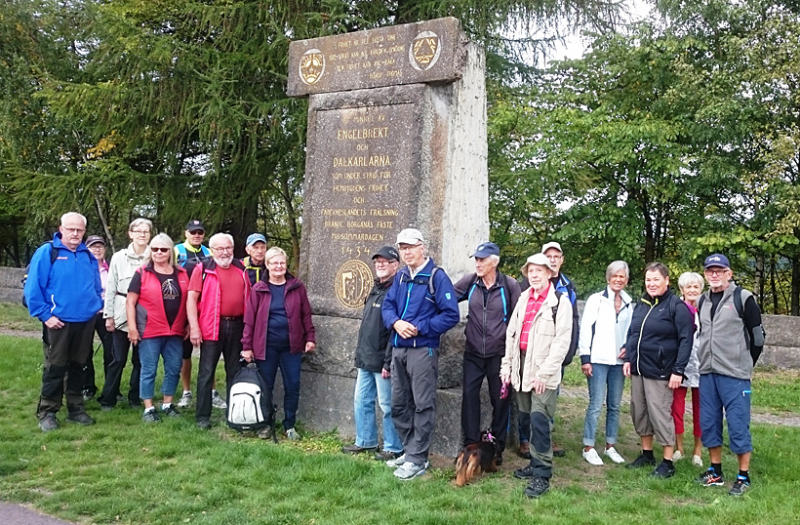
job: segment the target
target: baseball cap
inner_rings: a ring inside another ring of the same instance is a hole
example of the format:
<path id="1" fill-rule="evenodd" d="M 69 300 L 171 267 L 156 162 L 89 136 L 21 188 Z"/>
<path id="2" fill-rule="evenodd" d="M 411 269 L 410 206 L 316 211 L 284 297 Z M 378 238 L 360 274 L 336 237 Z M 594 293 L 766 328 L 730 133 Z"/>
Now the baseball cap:
<path id="1" fill-rule="evenodd" d="M 266 237 L 263 235 L 259 233 L 253 233 L 248 236 L 246 240 L 246 246 L 251 246 L 257 242 L 263 242 L 267 245 Z"/>
<path id="2" fill-rule="evenodd" d="M 490 242 L 484 242 L 479 245 L 474 253 L 469 257 L 485 258 L 492 255 L 500 256 L 500 250 L 498 246 L 494 243 Z"/>
<path id="3" fill-rule="evenodd" d="M 537 253 L 528 257 L 525 264 L 521 268 L 521 273 L 527 276 L 528 266 L 532 264 L 546 267 L 549 271 L 549 261 L 547 257 L 541 253 Z"/>
<path id="4" fill-rule="evenodd" d="M 406 228 L 399 233 L 397 237 L 396 244 L 403 244 L 416 245 L 425 243 L 424 238 L 422 234 L 418 229 L 412 228 Z"/>
<path id="5" fill-rule="evenodd" d="M 707 256 L 704 262 L 704 268 L 707 269 L 714 266 L 722 267 L 728 269 L 730 268 L 730 264 L 728 259 L 725 255 L 719 254 L 714 254 Z"/>
<path id="6" fill-rule="evenodd" d="M 100 243 L 104 245 L 105 247 L 106 243 L 105 241 L 101 236 L 95 235 L 93 235 L 88 237 L 85 243 L 86 246 L 89 247 L 93 245 L 93 244 Z"/>
<path id="7" fill-rule="evenodd" d="M 557 250 L 563 254 L 563 251 L 559 243 L 552 241 L 554 242 L 549 242 L 543 245 L 541 253 L 545 253 L 548 249 L 553 248 L 557 249 Z"/>
<path id="8" fill-rule="evenodd" d="M 381 256 L 388 260 L 393 260 L 400 261 L 399 255 L 397 251 L 394 247 L 388 246 L 384 246 L 375 253 L 372 257 L 373 261 L 377 257 Z"/>
<path id="9" fill-rule="evenodd" d="M 201 221 L 197 220 L 190 220 L 187 224 L 185 230 L 188 231 L 192 231 L 201 230 L 205 233 L 205 229 Z"/>

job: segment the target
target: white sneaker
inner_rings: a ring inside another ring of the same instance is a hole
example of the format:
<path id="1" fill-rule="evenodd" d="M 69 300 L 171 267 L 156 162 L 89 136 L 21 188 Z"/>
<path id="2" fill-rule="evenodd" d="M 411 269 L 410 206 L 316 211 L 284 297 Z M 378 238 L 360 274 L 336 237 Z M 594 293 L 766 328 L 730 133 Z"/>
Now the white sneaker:
<path id="1" fill-rule="evenodd" d="M 301 440 L 301 437 L 297 431 L 293 428 L 290 428 L 285 431 L 286 438 L 292 441 L 297 441 Z"/>
<path id="2" fill-rule="evenodd" d="M 695 466 L 703 468 L 703 462 L 701 457 L 696 455 L 694 455 L 692 459 L 692 464 Z"/>
<path id="3" fill-rule="evenodd" d="M 610 447 L 604 451 L 604 455 L 610 458 L 613 462 L 617 464 L 621 464 L 625 463 L 624 458 L 618 453 L 614 447 Z"/>
<path id="4" fill-rule="evenodd" d="M 192 391 L 184 391 L 177 405 L 180 408 L 187 408 L 191 406 L 192 400 Z"/>
<path id="5" fill-rule="evenodd" d="M 426 472 L 426 464 L 415 464 L 410 462 L 406 462 L 394 471 L 394 476 L 402 480 L 409 480 L 421 475 Z"/>
<path id="6" fill-rule="evenodd" d="M 584 450 L 582 453 L 583 458 L 590 464 L 596 466 L 601 466 L 604 464 L 602 460 L 594 448 L 592 448 L 587 451 Z"/>
<path id="7" fill-rule="evenodd" d="M 228 407 L 226 402 L 215 389 L 212 393 L 212 405 L 214 408 L 226 410 Z"/>
<path id="8" fill-rule="evenodd" d="M 676 450 L 675 450 L 673 454 L 672 461 L 675 462 L 676 462 L 684 458 L 685 457 L 680 451 Z"/>
<path id="9" fill-rule="evenodd" d="M 394 459 L 386 461 L 385 464 L 389 467 L 394 468 L 398 468 L 402 466 L 405 462 L 405 454 L 403 454 L 398 457 Z"/>

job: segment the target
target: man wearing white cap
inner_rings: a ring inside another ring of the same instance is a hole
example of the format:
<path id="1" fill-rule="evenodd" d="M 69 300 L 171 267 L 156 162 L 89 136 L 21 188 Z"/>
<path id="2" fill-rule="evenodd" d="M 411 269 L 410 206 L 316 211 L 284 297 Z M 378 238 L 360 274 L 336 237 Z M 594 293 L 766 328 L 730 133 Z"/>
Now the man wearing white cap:
<path id="1" fill-rule="evenodd" d="M 505 354 L 501 363 L 500 375 L 503 382 L 512 384 L 520 411 L 529 412 L 531 420 L 531 464 L 514 472 L 515 477 L 530 480 L 529 485 L 525 490 L 526 495 L 533 498 L 541 496 L 549 490 L 549 481 L 552 475 L 553 448 L 551 437 L 557 399 L 557 390 L 561 381 L 561 365 L 568 351 L 572 327 L 572 305 L 567 296 L 557 291 L 550 281 L 549 261 L 544 254 L 536 254 L 529 257 L 520 272 L 527 276 L 530 287 L 521 294 L 509 321 L 506 338 Z"/>
<path id="2" fill-rule="evenodd" d="M 401 231 L 397 238 L 398 250 L 406 266 L 397 273 L 382 306 L 383 324 L 394 332 L 389 336 L 392 347 L 391 376 L 392 380 L 392 411 L 395 427 L 401 439 L 405 453 L 397 459 L 387 461 L 387 466 L 396 467 L 394 475 L 402 480 L 408 480 L 425 473 L 436 414 L 436 391 L 438 376 L 439 339 L 442 334 L 457 324 L 459 313 L 455 292 L 449 277 L 427 256 L 424 238 L 418 229 L 409 228 Z"/>

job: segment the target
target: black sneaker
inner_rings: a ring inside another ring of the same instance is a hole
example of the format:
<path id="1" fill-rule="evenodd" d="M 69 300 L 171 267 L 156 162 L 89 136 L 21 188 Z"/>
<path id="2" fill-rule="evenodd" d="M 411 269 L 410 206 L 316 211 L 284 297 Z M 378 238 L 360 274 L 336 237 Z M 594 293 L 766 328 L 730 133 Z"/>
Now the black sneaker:
<path id="1" fill-rule="evenodd" d="M 383 462 L 396 459 L 403 455 L 403 452 L 380 451 L 382 452 L 378 452 L 374 455 L 374 459 L 378 461 L 383 461 Z"/>
<path id="2" fill-rule="evenodd" d="M 626 466 L 626 468 L 640 468 L 646 466 L 655 466 L 655 458 L 648 458 L 641 453 L 634 461 Z"/>
<path id="3" fill-rule="evenodd" d="M 553 452 L 553 456 L 556 457 L 564 457 L 566 456 L 566 452 L 564 448 L 558 444 L 554 443 L 552 444 Z"/>
<path id="4" fill-rule="evenodd" d="M 696 482 L 703 486 L 723 486 L 725 483 L 723 474 L 717 475 L 713 468 L 709 468 L 706 472 L 697 478 L 696 477 Z"/>
<path id="5" fill-rule="evenodd" d="M 202 430 L 206 430 L 210 429 L 211 425 L 209 420 L 207 419 L 198 419 L 196 423 L 197 428 L 198 428 Z"/>
<path id="6" fill-rule="evenodd" d="M 39 421 L 38 426 L 43 432 L 47 432 L 58 429 L 60 426 L 57 418 L 55 413 L 47 412 Z"/>
<path id="7" fill-rule="evenodd" d="M 341 452 L 351 454 L 356 454 L 368 452 L 373 452 L 377 450 L 377 447 L 361 447 L 354 444 L 351 444 L 342 446 Z"/>
<path id="8" fill-rule="evenodd" d="M 79 412 L 81 413 L 69 414 L 66 419 L 69 422 L 71 422 L 86 426 L 92 425 L 96 424 L 95 423 L 94 419 L 84 412 Z"/>
<path id="9" fill-rule="evenodd" d="M 162 409 L 162 413 L 167 416 L 170 417 L 180 417 L 180 412 L 173 406 L 171 405 L 167 407 Z"/>
<path id="10" fill-rule="evenodd" d="M 738 497 L 743 495 L 750 485 L 750 481 L 742 476 L 737 476 L 737 478 L 733 484 L 729 492 L 729 495 Z"/>
<path id="11" fill-rule="evenodd" d="M 101 405 L 101 411 L 105 412 L 109 412 L 113 411 L 115 407 L 111 405 Z"/>
<path id="12" fill-rule="evenodd" d="M 664 461 L 662 461 L 658 466 L 650 475 L 657 478 L 666 479 L 674 476 L 676 470 L 675 469 L 674 465 L 669 464 Z"/>
<path id="13" fill-rule="evenodd" d="M 160 423 L 161 419 L 158 415 L 154 408 L 153 410 L 148 410 L 143 413 L 142 420 L 146 423 Z"/>
<path id="14" fill-rule="evenodd" d="M 534 476 L 531 480 L 528 486 L 524 491 L 524 494 L 530 498 L 536 498 L 541 496 L 548 492 L 549 488 L 549 480 L 545 478 L 538 476 Z"/>
<path id="15" fill-rule="evenodd" d="M 530 479 L 534 477 L 534 467 L 529 465 L 525 467 L 514 471 L 514 477 L 521 479 Z"/>

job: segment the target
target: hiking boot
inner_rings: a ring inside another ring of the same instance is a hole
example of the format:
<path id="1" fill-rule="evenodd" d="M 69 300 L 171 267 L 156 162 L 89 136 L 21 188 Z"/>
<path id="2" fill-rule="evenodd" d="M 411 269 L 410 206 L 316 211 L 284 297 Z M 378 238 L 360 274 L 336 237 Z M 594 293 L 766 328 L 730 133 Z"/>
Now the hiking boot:
<path id="1" fill-rule="evenodd" d="M 402 480 L 409 480 L 421 475 L 426 472 L 426 468 L 427 462 L 423 464 L 416 464 L 409 462 L 405 462 L 404 464 L 396 469 L 394 473 L 394 476 Z"/>
<path id="2" fill-rule="evenodd" d="M 176 405 L 180 408 L 187 408 L 191 406 L 192 402 L 192 391 L 184 391 L 180 399 Z"/>
<path id="3" fill-rule="evenodd" d="M 162 408 L 162 413 L 166 416 L 173 418 L 171 417 L 178 417 L 182 414 L 173 406 L 171 405 L 165 408 Z"/>
<path id="4" fill-rule="evenodd" d="M 68 414 L 66 421 L 79 424 L 85 426 L 95 425 L 95 420 L 88 415 L 88 414 L 84 412 L 73 414 Z"/>
<path id="5" fill-rule="evenodd" d="M 532 479 L 534 476 L 534 467 L 529 465 L 525 467 L 514 471 L 514 477 L 521 479 Z"/>
<path id="6" fill-rule="evenodd" d="M 43 432 L 47 432 L 58 429 L 60 426 L 56 414 L 51 412 L 48 412 L 39 420 L 38 425 Z"/>
<path id="7" fill-rule="evenodd" d="M 385 464 L 390 467 L 393 468 L 397 468 L 402 466 L 405 462 L 405 454 L 402 454 L 393 459 L 387 460 Z"/>
<path id="8" fill-rule="evenodd" d="M 209 420 L 207 419 L 198 419 L 196 422 L 197 429 L 198 428 L 202 430 L 206 430 L 210 429 L 211 425 Z"/>
<path id="9" fill-rule="evenodd" d="M 375 454 L 374 459 L 378 461 L 382 461 L 386 462 L 395 460 L 401 457 L 404 453 L 400 452 L 382 451 Z"/>
<path id="10" fill-rule="evenodd" d="M 301 437 L 297 431 L 293 428 L 290 428 L 285 431 L 286 438 L 292 441 L 297 441 L 301 440 Z"/>
<path id="11" fill-rule="evenodd" d="M 717 475 L 713 468 L 710 467 L 707 471 L 696 479 L 697 483 L 703 486 L 723 486 L 725 482 L 722 474 Z"/>
<path id="12" fill-rule="evenodd" d="M 541 496 L 548 492 L 549 488 L 549 480 L 545 478 L 538 476 L 534 476 L 531 480 L 528 486 L 524 491 L 524 494 L 530 498 L 536 498 Z"/>
<path id="13" fill-rule="evenodd" d="M 553 442 L 552 446 L 553 450 L 553 456 L 556 457 L 564 457 L 566 456 L 566 452 L 564 448 L 558 444 L 554 442 Z"/>
<path id="14" fill-rule="evenodd" d="M 750 481 L 746 478 L 742 476 L 737 476 L 736 480 L 733 484 L 729 492 L 729 495 L 738 497 L 743 495 L 750 485 Z"/>
<path id="15" fill-rule="evenodd" d="M 626 468 L 639 468 L 647 466 L 655 466 L 656 463 L 654 458 L 649 458 L 643 455 L 645 454 L 640 454 L 633 462 L 626 465 Z"/>
<path id="16" fill-rule="evenodd" d="M 519 452 L 518 452 L 520 456 L 526 459 L 531 459 L 530 448 L 529 442 L 522 442 L 519 446 Z"/>
<path id="17" fill-rule="evenodd" d="M 587 451 L 582 451 L 582 457 L 590 464 L 594 466 L 601 466 L 604 464 L 597 452 L 594 448 L 591 448 Z"/>
<path id="18" fill-rule="evenodd" d="M 604 455 L 608 457 L 613 462 L 617 464 L 621 464 L 625 463 L 624 458 L 618 453 L 614 447 L 605 449 Z"/>
<path id="19" fill-rule="evenodd" d="M 669 464 L 665 461 L 662 461 L 658 466 L 651 474 L 650 476 L 662 479 L 666 479 L 674 476 L 676 470 L 675 469 L 674 464 Z"/>
<path id="20" fill-rule="evenodd" d="M 226 401 L 221 397 L 217 390 L 212 391 L 212 406 L 215 408 L 225 410 L 228 408 Z"/>
<path id="21" fill-rule="evenodd" d="M 154 408 L 150 410 L 145 410 L 141 419 L 146 423 L 160 423 L 161 419 L 158 415 Z"/>
<path id="22" fill-rule="evenodd" d="M 356 454 L 367 452 L 373 452 L 377 450 L 377 446 L 375 447 L 361 447 L 354 444 L 344 445 L 341 449 L 343 453 Z"/>
<path id="23" fill-rule="evenodd" d="M 272 435 L 271 429 L 268 427 L 266 427 L 258 431 L 257 436 L 259 438 L 265 440 L 271 439 Z M 198 425 L 199 427 L 199 423 L 198 421 Z"/>

